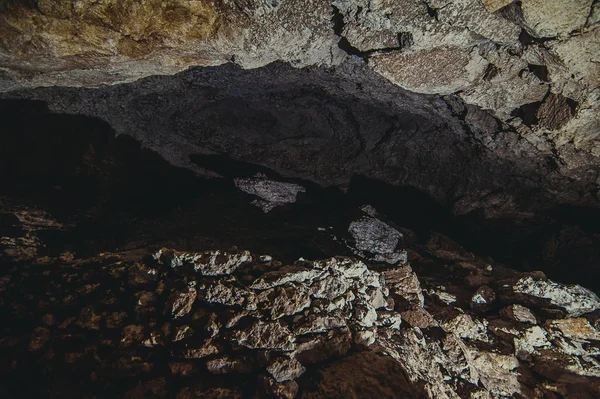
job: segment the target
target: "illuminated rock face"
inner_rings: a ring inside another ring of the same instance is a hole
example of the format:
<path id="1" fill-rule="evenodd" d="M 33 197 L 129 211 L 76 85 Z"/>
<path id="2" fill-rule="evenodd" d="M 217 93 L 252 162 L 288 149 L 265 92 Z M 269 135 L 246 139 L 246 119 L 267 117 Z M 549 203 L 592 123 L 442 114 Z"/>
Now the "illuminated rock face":
<path id="1" fill-rule="evenodd" d="M 283 263 L 271 256 L 236 250 L 181 251 L 169 249 L 101 253 L 88 259 L 69 252 L 40 258 L 41 242 L 2 242 L 0 260 L 22 266 L 3 271 L 0 280 L 1 304 L 7 311 L 0 342 L 6 361 L 13 362 L 10 371 L 2 369 L 2 375 L 20 376 L 37 371 L 38 366 L 21 365 L 19 358 L 23 350 L 44 365 L 44 376 L 27 393 L 41 389 L 58 398 L 66 389 L 53 381 L 69 382 L 70 393 L 93 393 L 119 381 L 116 391 L 131 398 L 150 393 L 161 399 L 176 391 L 178 397 L 270 397 L 343 398 L 357 390 L 367 397 L 439 397 L 509 397 L 517 395 L 544 398 L 552 392 L 588 398 L 600 394 L 600 367 L 593 359 L 600 353 L 599 298 L 580 285 L 562 285 L 546 278 L 542 272 L 520 273 L 467 252 L 443 236 L 410 248 L 411 258 L 399 265 L 343 256 Z M 46 228 L 58 228 L 51 216 L 30 208 L 19 208 L 19 215 L 32 217 L 15 226 L 27 229 L 33 219 Z M 36 296 L 31 290 L 43 285 L 45 296 Z M 472 308 L 471 302 L 490 306 Z M 3 385 L 10 393 L 14 384 Z M 87 384 L 72 384 L 84 378 Z M 76 336 L 80 345 L 72 345 Z"/>
<path id="2" fill-rule="evenodd" d="M 462 214 L 485 207 L 490 217 L 508 213 L 524 215 L 536 207 L 560 204 L 597 206 L 600 115 L 598 96 L 600 73 L 596 56 L 600 51 L 598 2 L 579 0 L 567 5 L 563 2 L 458 0 L 449 2 L 412 0 L 403 2 L 349 0 L 328 2 L 315 0 L 131 1 L 23 1 L 3 1 L 0 6 L 0 89 L 7 96 L 46 99 L 54 111 L 97 116 L 108 121 L 118 133 L 131 135 L 176 165 L 198 170 L 187 158 L 194 153 L 224 152 L 239 160 L 257 163 L 324 184 L 343 185 L 352 173 L 364 174 L 393 184 L 417 187 Z M 169 78 L 155 78 L 126 86 L 104 87 L 97 91 L 55 90 L 21 93 L 22 89 L 46 86 L 96 87 L 134 81 L 151 75 L 172 75 L 190 68 L 222 65 L 230 62 L 244 69 L 265 68 L 246 72 L 227 66 L 195 70 Z M 301 69 L 267 64 L 279 61 Z"/>

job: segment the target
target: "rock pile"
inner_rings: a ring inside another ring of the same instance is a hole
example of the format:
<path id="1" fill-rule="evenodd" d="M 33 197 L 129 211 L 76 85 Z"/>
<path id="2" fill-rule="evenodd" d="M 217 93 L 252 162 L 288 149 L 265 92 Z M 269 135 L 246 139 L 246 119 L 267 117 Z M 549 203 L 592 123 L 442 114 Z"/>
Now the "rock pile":
<path id="1" fill-rule="evenodd" d="M 422 397 L 440 398 L 553 397 L 592 397 L 600 392 L 600 301 L 595 294 L 579 286 L 567 286 L 551 281 L 540 273 L 519 273 L 487 262 L 457 247 L 449 247 L 437 238 L 411 252 L 412 264 L 389 266 L 370 265 L 358 259 L 340 257 L 284 264 L 267 256 L 258 256 L 247 251 L 182 252 L 163 248 L 151 256 L 140 253 L 103 254 L 87 260 L 68 257 L 42 259 L 2 270 L 0 303 L 4 316 L 0 337 L 3 354 L 0 371 L 3 377 L 23 378 L 30 373 L 40 373 L 39 382 L 56 396 L 68 388 L 85 397 L 105 389 L 131 397 L 237 397 L 248 396 L 289 398 L 346 397 L 352 392 L 363 392 L 362 397 Z M 42 368 L 29 368 L 26 358 L 39 359 Z"/>

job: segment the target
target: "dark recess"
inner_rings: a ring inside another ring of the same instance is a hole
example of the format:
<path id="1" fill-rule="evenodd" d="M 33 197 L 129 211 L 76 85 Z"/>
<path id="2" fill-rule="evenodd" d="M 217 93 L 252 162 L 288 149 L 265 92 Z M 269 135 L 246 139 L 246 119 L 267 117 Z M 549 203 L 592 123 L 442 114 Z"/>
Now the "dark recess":
<path id="1" fill-rule="evenodd" d="M 278 208 L 267 215 L 249 203 L 254 198 L 235 189 L 231 179 L 262 173 L 278 179 L 283 177 L 265 167 L 237 161 L 225 154 L 192 156 L 192 160 L 201 166 L 223 175 L 225 179 L 203 179 L 186 170 L 173 167 L 152 151 L 140 148 L 139 143 L 123 136 L 115 138 L 113 130 L 103 121 L 89 117 L 48 113 L 44 102 L 2 100 L 0 104 L 0 115 L 4 122 L 0 131 L 3 145 L 0 149 L 0 173 L 3 183 L 0 187 L 0 195 L 15 203 L 30 204 L 45 210 L 70 227 L 62 230 L 50 229 L 39 233 L 50 255 L 55 248 L 73 250 L 82 256 L 120 249 L 169 245 L 183 249 L 240 246 L 259 253 L 269 253 L 289 262 L 300 257 L 312 258 L 349 253 L 343 244 L 332 240 L 331 233 L 341 237 L 360 205 L 370 204 L 397 226 L 412 229 L 423 243 L 430 231 L 437 231 L 452 238 L 471 251 L 524 270 L 541 269 L 554 279 L 598 289 L 598 272 L 594 265 L 600 262 L 600 209 L 559 207 L 539 214 L 528 222 L 510 219 L 487 220 L 481 210 L 458 218 L 426 194 L 410 187 L 398 187 L 361 176 L 354 177 L 346 194 L 336 188 L 324 188 L 302 179 L 286 179 L 305 185 L 307 192 L 299 196 L 297 204 Z M 0 214 L 3 234 L 9 232 L 14 221 L 9 214 Z M 334 227 L 332 232 L 318 232 L 317 227 Z M 556 251 L 548 253 L 549 243 L 555 243 Z"/>

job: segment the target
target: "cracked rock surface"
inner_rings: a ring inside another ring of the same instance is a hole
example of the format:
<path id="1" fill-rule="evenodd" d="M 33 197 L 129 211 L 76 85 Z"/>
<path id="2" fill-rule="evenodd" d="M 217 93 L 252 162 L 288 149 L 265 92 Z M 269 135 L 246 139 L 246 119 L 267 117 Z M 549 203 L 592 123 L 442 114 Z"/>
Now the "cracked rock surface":
<path id="1" fill-rule="evenodd" d="M 543 203 L 598 207 L 600 94 L 598 1 L 592 0 L 561 1 L 453 0 L 368 1 L 364 0 L 207 1 L 203 0 L 136 1 L 0 1 L 0 89 L 5 96 L 50 101 L 53 111 L 97 116 L 109 122 L 119 134 L 130 134 L 174 164 L 205 174 L 189 160 L 189 155 L 225 153 L 238 160 L 260 164 L 290 175 L 329 185 L 344 185 L 353 173 L 425 191 L 460 214 L 483 209 L 492 217 L 507 216 L 525 218 Z M 172 75 L 176 77 L 152 78 L 124 86 L 118 85 L 155 75 Z M 56 85 L 64 87 L 26 93 L 21 90 Z M 117 85 L 93 91 L 73 88 Z M 541 189 L 543 197 L 528 202 L 528 198 Z M 285 62 L 289 69 L 272 67 L 276 62 Z M 230 65 L 250 70 L 245 74 Z M 262 199 L 256 204 L 270 208 Z"/>
<path id="2" fill-rule="evenodd" d="M 563 285 L 546 278 L 542 272 L 521 273 L 479 258 L 455 245 L 454 251 L 442 250 L 434 240 L 410 250 L 411 259 L 406 265 L 386 265 L 343 256 L 311 261 L 302 259 L 290 264 L 241 250 L 192 252 L 163 248 L 154 253 L 143 250 L 101 254 L 86 259 L 75 256 L 37 257 L 33 254 L 25 262 L 11 247 L 3 243 L 0 306 L 3 322 L 0 331 L 2 389 L 11 398 L 14 384 L 34 377 L 37 382 L 20 390 L 32 395 L 46 392 L 47 397 L 114 395 L 129 397 L 252 397 L 303 398 L 346 397 L 353 392 L 361 392 L 361 397 L 413 397 L 448 398 L 553 397 L 592 398 L 600 394 L 600 298 L 579 285 Z M 473 308 L 473 302 L 490 306 Z"/>

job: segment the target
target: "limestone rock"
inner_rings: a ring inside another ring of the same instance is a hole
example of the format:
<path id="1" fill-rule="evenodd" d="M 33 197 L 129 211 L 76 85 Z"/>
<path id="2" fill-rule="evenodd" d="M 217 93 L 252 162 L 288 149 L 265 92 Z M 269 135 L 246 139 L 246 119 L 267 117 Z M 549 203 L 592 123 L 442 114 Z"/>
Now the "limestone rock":
<path id="1" fill-rule="evenodd" d="M 558 329 L 563 336 L 571 339 L 584 340 L 591 340 L 600 341 L 600 332 L 590 325 L 589 321 L 583 318 L 572 318 L 570 319 L 554 320 L 549 323 L 550 327 Z"/>
<path id="2" fill-rule="evenodd" d="M 374 56 L 372 61 L 374 70 L 402 88 L 412 91 L 429 94 L 449 94 L 459 91 L 463 91 L 473 87 L 477 79 L 482 76 L 489 63 L 475 51 L 468 48 L 454 47 L 440 48 L 413 52 L 395 52 Z"/>
<path id="3" fill-rule="evenodd" d="M 173 318 L 179 318 L 184 316 L 188 314 L 191 310 L 195 300 L 197 296 L 197 292 L 194 284 L 190 284 L 186 291 L 183 291 L 172 294 L 168 302 L 167 306 L 167 310 L 172 314 Z"/>
<path id="4" fill-rule="evenodd" d="M 348 231 L 352 235 L 354 243 L 350 246 L 357 255 L 380 262 L 386 262 L 392 264 L 402 263 L 406 262 L 406 253 L 398 249 L 398 245 L 400 244 L 403 237 L 401 233 L 385 223 L 375 218 L 369 217 L 365 217 L 351 223 Z"/>
<path id="5" fill-rule="evenodd" d="M 290 351 L 294 349 L 295 345 L 295 338 L 287 327 L 278 322 L 265 322 L 259 321 L 247 330 L 237 332 L 234 338 L 240 345 L 253 349 L 266 349 L 282 351 Z"/>
<path id="6" fill-rule="evenodd" d="M 277 358 L 267 367 L 267 371 L 272 375 L 275 380 L 279 383 L 287 381 L 294 380 L 303 374 L 306 370 L 296 359 L 292 358 Z"/>
<path id="7" fill-rule="evenodd" d="M 235 185 L 241 190 L 249 194 L 260 197 L 252 203 L 262 209 L 266 213 L 278 206 L 296 202 L 296 197 L 299 192 L 305 192 L 305 188 L 299 185 L 290 183 L 280 182 L 269 180 L 265 175 L 259 175 L 253 178 L 240 178 L 234 179 Z"/>
<path id="8" fill-rule="evenodd" d="M 199 271 L 204 275 L 210 276 L 229 275 L 239 267 L 252 261 L 252 257 L 248 251 L 244 251 L 239 253 L 232 253 L 217 251 L 207 251 L 202 253 L 174 252 L 167 254 L 161 250 L 152 256 L 158 261 L 166 262 L 172 267 L 180 267 L 186 265 L 191 265 L 195 271 Z"/>
<path id="9" fill-rule="evenodd" d="M 568 3 L 558 0 L 527 0 L 522 2 L 521 8 L 522 8 L 524 22 L 533 34 L 537 37 L 551 37 L 567 35 L 583 27 L 590 12 L 592 0 L 575 0 Z"/>
<path id="10" fill-rule="evenodd" d="M 548 300 L 551 304 L 566 310 L 571 318 L 600 309 L 600 299 L 591 291 L 578 285 L 568 286 L 548 280 L 537 280 L 531 277 L 523 277 L 512 288 L 515 293 L 524 294 L 524 295 Z"/>
<path id="11" fill-rule="evenodd" d="M 531 310 L 525 307 L 518 304 L 513 304 L 501 310 L 500 314 L 505 317 L 522 323 L 537 324 L 536 316 L 531 312 Z"/>
<path id="12" fill-rule="evenodd" d="M 121 289 L 126 282 L 119 277 L 153 269 L 145 263 L 156 265 L 150 258 L 122 260 L 120 274 L 114 275 L 114 265 L 107 266 L 95 259 L 87 263 L 68 262 L 61 267 L 59 281 L 71 284 L 80 297 L 57 301 L 56 306 L 33 300 L 22 292 L 21 278 L 31 278 L 55 295 L 63 289 L 56 282 L 56 270 L 9 269 L 2 296 L 16 303 L 8 308 L 7 318 L 15 317 L 45 323 L 22 337 L 0 336 L 0 347 L 9 359 L 26 349 L 32 358 L 43 361 L 49 375 L 64 375 L 54 364 L 81 368 L 96 384 L 119 379 L 132 382 L 127 395 L 169 395 L 163 387 L 172 383 L 191 384 L 179 390 L 179 397 L 240 397 L 255 388 L 254 394 L 293 398 L 301 392 L 304 397 L 344 397 L 358 392 L 362 395 L 395 398 L 400 393 L 429 398 L 457 398 L 466 393 L 472 398 L 533 397 L 548 388 L 594 397 L 599 391 L 600 368 L 595 360 L 600 354 L 600 313 L 594 310 L 597 299 L 591 292 L 579 286 L 568 286 L 544 279 L 541 272 L 522 273 L 498 264 L 488 269 L 489 261 L 464 253 L 450 242 L 414 249 L 413 266 L 370 264 L 353 258 L 336 257 L 314 261 L 301 260 L 289 267 L 275 261 L 234 268 L 227 274 L 199 277 L 189 263 L 155 274 L 156 279 L 132 285 L 133 289 L 119 291 L 119 298 L 108 298 L 93 305 L 86 304 L 92 294 Z M 475 290 L 464 277 L 466 273 L 484 272 L 490 283 Z M 470 307 L 483 299 L 493 305 L 482 311 Z M 88 278 L 96 272 L 98 286 L 90 291 Z M 151 377 L 164 368 L 164 384 Z M 161 367 L 151 359 L 158 355 L 167 362 Z M 166 249 L 162 255 L 167 265 L 173 259 Z M 82 342 L 82 350 L 71 351 L 73 342 Z M 10 374 L 24 366 L 12 361 Z M 166 297 L 166 313 L 158 304 Z M 223 389 L 221 376 L 227 378 L 228 387 Z M 151 290 L 150 286 L 162 286 L 160 293 Z M 30 373 L 28 362 L 21 372 Z M 441 299 L 454 293 L 452 301 Z M 584 311 L 585 317 L 572 317 Z M 528 303 L 530 310 L 517 303 Z"/>
<path id="13" fill-rule="evenodd" d="M 471 300 L 471 309 L 478 311 L 486 311 L 490 309 L 494 305 L 496 301 L 496 295 L 493 289 L 488 286 L 483 286 L 479 287 L 472 297 Z"/>

